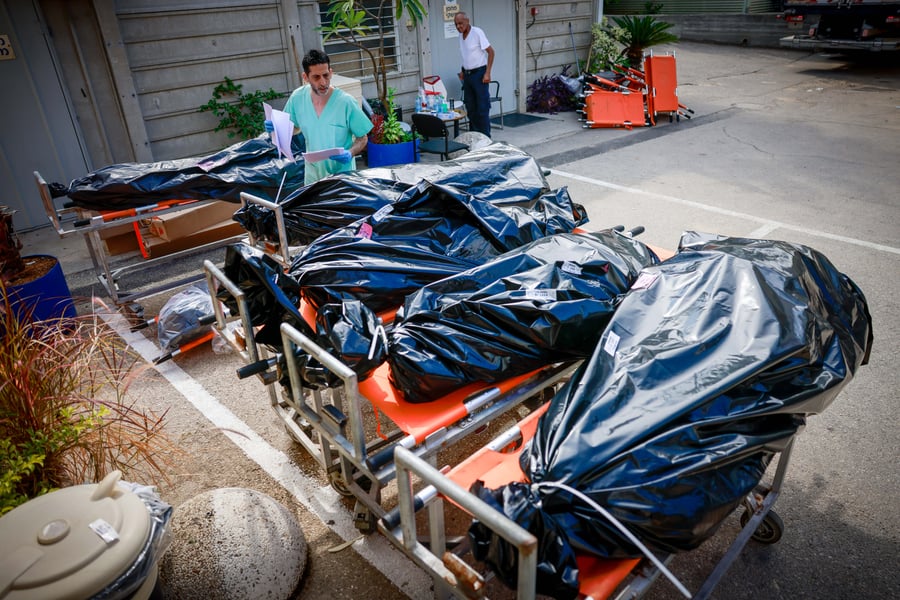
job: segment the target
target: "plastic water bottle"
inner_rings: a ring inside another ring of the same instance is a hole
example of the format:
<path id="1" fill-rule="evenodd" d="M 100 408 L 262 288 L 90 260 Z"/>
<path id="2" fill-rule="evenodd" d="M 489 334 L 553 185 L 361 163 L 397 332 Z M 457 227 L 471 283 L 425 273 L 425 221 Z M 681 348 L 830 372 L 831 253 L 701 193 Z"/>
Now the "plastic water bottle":
<path id="1" fill-rule="evenodd" d="M 427 107 L 426 100 L 426 95 L 425 90 L 421 87 L 419 87 L 416 102 L 415 112 L 422 112 L 426 111 Z"/>

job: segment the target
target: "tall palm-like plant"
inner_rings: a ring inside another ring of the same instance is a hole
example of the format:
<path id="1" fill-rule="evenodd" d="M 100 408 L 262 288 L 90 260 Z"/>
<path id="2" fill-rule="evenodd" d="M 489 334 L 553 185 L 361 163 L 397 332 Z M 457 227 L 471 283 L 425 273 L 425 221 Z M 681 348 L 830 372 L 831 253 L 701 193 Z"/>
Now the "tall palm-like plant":
<path id="1" fill-rule="evenodd" d="M 384 27 L 384 17 L 394 5 L 394 22 L 398 23 L 405 13 L 414 27 L 428 14 L 420 0 L 381 0 L 376 4 L 362 0 L 333 0 L 329 3 L 326 15 L 330 22 L 323 22 L 321 29 L 324 34 L 324 41 L 336 37 L 358 48 L 367 54 L 371 62 L 378 96 L 382 106 L 386 106 L 388 91 L 385 55 L 385 39 L 387 32 Z M 373 35 L 377 35 L 377 45 L 373 47 L 366 43 L 366 37 Z"/>
<path id="2" fill-rule="evenodd" d="M 624 31 L 624 38 L 619 41 L 625 45 L 625 54 L 631 66 L 638 67 L 642 64 L 645 49 L 655 45 L 675 42 L 679 39 L 668 31 L 674 24 L 661 21 L 650 15 L 637 17 L 629 16 L 613 18 L 614 22 Z"/>

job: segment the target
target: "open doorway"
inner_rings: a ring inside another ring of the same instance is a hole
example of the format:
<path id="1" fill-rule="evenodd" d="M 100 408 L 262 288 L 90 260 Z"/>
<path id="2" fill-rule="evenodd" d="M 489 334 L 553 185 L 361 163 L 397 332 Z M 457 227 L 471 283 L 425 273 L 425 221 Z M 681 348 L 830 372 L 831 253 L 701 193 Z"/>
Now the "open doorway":
<path id="1" fill-rule="evenodd" d="M 432 1 L 429 5 L 429 24 L 433 73 L 423 75 L 440 75 L 451 98 L 462 99 L 461 84 L 458 78 L 460 63 L 458 35 L 453 22 L 454 10 L 444 10 L 445 6 L 457 6 L 469 15 L 472 25 L 482 28 L 495 51 L 495 58 L 492 70 L 492 78 L 500 82 L 500 94 L 509 100 L 504 104 L 507 111 L 516 106 L 514 101 L 517 77 L 516 68 L 516 18 L 515 7 L 512 3 L 500 2 L 486 2 L 476 3 L 472 0 L 448 3 Z M 499 106 L 496 102 L 492 107 L 492 116 L 499 116 Z"/>

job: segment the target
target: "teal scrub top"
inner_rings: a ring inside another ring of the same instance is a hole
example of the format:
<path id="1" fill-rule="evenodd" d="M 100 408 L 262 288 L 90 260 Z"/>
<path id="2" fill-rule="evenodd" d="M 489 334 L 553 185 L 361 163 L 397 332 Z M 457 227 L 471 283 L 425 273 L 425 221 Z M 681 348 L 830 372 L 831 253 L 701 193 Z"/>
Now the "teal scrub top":
<path id="1" fill-rule="evenodd" d="M 300 128 L 305 140 L 307 151 L 314 151 L 337 147 L 349 149 L 353 143 L 353 139 L 365 136 L 372 129 L 373 124 L 360 107 L 359 102 L 341 89 L 335 88 L 321 114 L 317 115 L 312 103 L 310 85 L 304 85 L 293 92 L 284 107 L 284 112 L 288 113 L 293 123 Z M 330 174 L 355 170 L 356 163 L 355 158 L 346 164 L 328 159 L 315 163 L 305 163 L 305 184 L 310 184 Z"/>

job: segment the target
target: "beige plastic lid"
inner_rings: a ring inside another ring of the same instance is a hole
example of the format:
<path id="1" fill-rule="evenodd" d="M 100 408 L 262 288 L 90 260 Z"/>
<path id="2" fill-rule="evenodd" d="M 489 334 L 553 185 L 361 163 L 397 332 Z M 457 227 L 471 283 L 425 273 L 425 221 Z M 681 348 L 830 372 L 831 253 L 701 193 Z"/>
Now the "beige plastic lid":
<path id="1" fill-rule="evenodd" d="M 134 562 L 147 541 L 151 523 L 149 510 L 138 496 L 117 486 L 121 473 L 115 470 L 99 483 L 69 487 L 33 499 L 0 518 L 0 598 L 6 600 L 85 599 L 97 594 L 110 584 Z"/>

